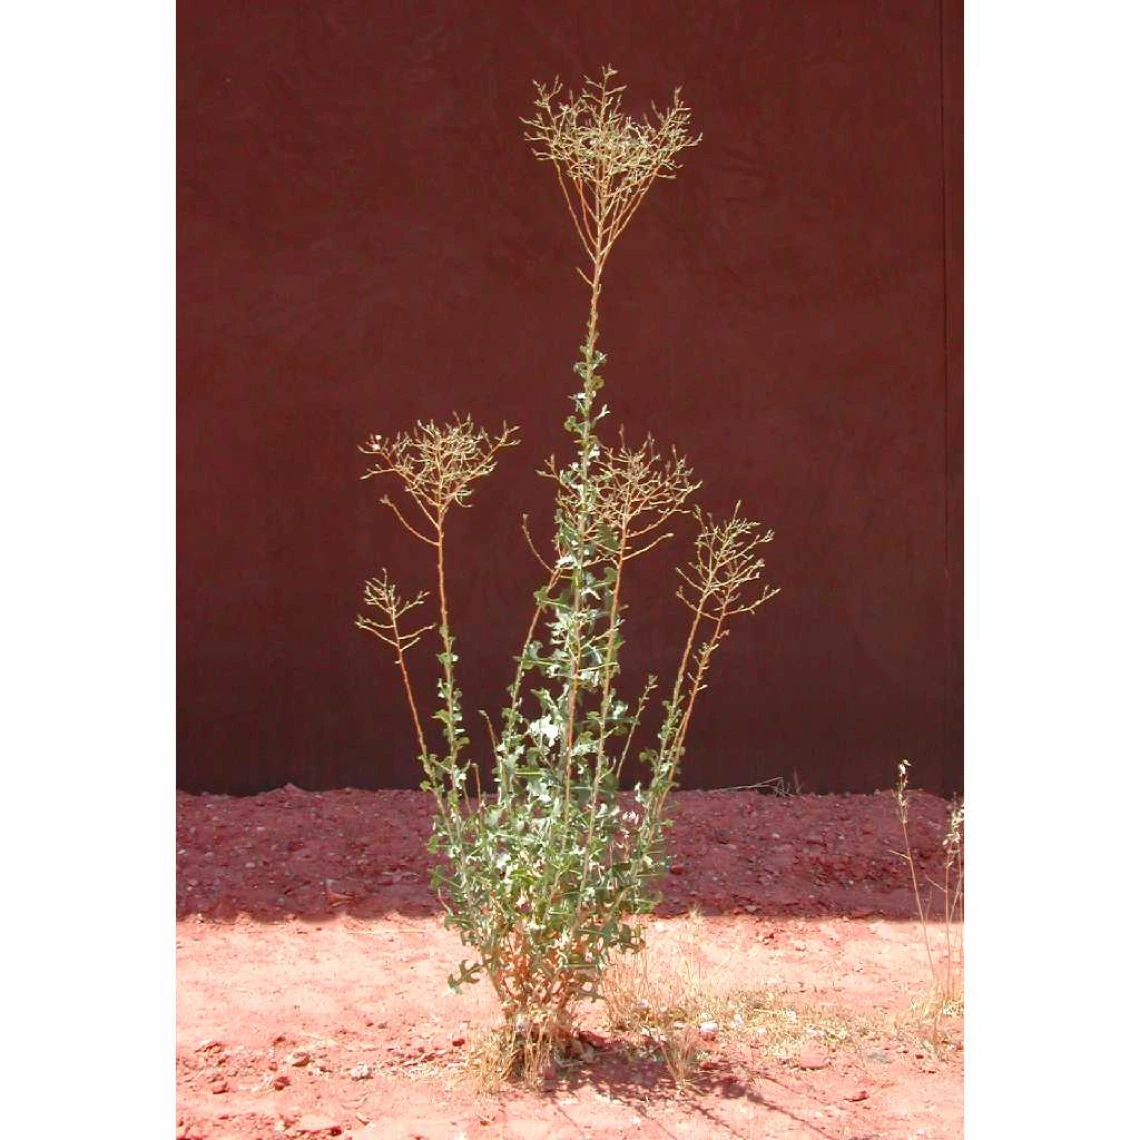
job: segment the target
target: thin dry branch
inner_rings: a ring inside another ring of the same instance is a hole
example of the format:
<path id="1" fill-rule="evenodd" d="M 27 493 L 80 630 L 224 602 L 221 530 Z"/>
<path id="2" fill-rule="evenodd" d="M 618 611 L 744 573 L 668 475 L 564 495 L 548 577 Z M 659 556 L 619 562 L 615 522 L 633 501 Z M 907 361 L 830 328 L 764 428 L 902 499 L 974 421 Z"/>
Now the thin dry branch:
<path id="1" fill-rule="evenodd" d="M 529 548 L 537 560 L 549 574 L 554 574 L 554 569 L 538 550 L 532 538 L 529 528 L 529 516 L 523 513 L 521 527 L 526 541 Z"/>

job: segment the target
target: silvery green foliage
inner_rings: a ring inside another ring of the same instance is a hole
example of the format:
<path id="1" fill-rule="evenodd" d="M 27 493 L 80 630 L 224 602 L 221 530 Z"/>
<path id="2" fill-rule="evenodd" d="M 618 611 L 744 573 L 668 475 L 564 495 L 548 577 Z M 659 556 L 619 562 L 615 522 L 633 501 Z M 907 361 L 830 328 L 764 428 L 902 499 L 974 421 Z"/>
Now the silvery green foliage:
<path id="1" fill-rule="evenodd" d="M 622 812 L 617 797 L 621 766 L 645 701 L 632 710 L 614 691 L 619 659 L 621 617 L 614 604 L 622 536 L 604 518 L 605 483 L 598 476 L 603 448 L 596 431 L 605 409 L 594 410 L 594 395 L 602 388 L 602 355 L 584 352 L 577 372 L 584 383 L 565 426 L 576 441 L 576 460 L 557 473 L 554 574 L 537 596 L 546 632 L 525 644 L 496 749 L 496 798 L 478 806 L 458 827 L 440 819 L 432 843 L 447 859 L 435 882 L 449 900 L 449 921 L 478 955 L 452 981 L 471 981 L 487 970 L 508 1013 L 533 1020 L 544 1012 L 561 1019 L 574 999 L 594 996 L 608 953 L 637 946 L 640 932 L 625 919 L 651 909 L 657 898 L 650 886 L 663 869 L 660 791 L 671 775 L 668 754 L 652 753 L 650 789 L 634 788 L 635 809 Z"/>

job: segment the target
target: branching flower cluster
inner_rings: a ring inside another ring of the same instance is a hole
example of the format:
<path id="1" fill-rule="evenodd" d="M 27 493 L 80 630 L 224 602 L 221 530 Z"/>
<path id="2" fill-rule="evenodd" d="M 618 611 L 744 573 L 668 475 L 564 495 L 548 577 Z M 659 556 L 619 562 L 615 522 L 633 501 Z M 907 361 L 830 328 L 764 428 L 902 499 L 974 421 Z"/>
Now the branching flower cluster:
<path id="1" fill-rule="evenodd" d="M 669 459 L 660 455 L 651 436 L 637 449 L 628 448 L 622 432 L 618 447 L 605 447 L 600 457 L 597 474 L 599 497 L 597 512 L 599 521 L 614 537 L 608 553 L 621 560 L 627 561 L 648 551 L 665 539 L 673 537 L 671 533 L 661 533 L 650 539 L 669 519 L 682 511 L 688 500 L 700 487 L 687 461 L 673 450 Z"/>
<path id="2" fill-rule="evenodd" d="M 703 525 L 696 542 L 696 556 L 691 566 L 677 571 L 683 582 L 676 594 L 689 609 L 700 616 L 715 614 L 718 618 L 751 612 L 778 593 L 777 589 L 761 583 L 757 597 L 748 597 L 753 587 L 760 581 L 766 563 L 759 552 L 761 546 L 773 540 L 774 534 L 770 529 L 761 534 L 759 524 L 739 517 L 739 502 L 731 517 L 719 523 L 698 509 L 695 513 Z"/>
<path id="3" fill-rule="evenodd" d="M 664 112 L 654 111 L 654 122 L 636 120 L 621 111 L 623 87 L 611 84 L 617 72 L 606 67 L 598 80 L 586 80 L 581 93 L 568 92 L 560 103 L 561 84 L 557 81 L 549 87 L 538 84 L 535 117 L 523 121 L 529 129 L 525 136 L 539 159 L 553 164 L 579 240 L 594 266 L 599 270 L 655 180 L 673 178 L 680 165 L 677 159 L 682 150 L 697 145 L 702 137 L 689 134 L 690 111 L 675 90 L 672 102 Z"/>
<path id="4" fill-rule="evenodd" d="M 379 457 L 380 462 L 368 469 L 363 478 L 396 475 L 428 524 L 429 533 L 425 534 L 407 520 L 396 503 L 385 495 L 381 501 L 395 512 L 400 521 L 412 534 L 431 545 L 440 542 L 447 513 L 452 506 L 468 507 L 474 483 L 494 471 L 498 451 L 518 443 L 517 428 L 504 426 L 496 436 L 474 425 L 470 418 L 456 417 L 442 426 L 418 421 L 414 431 L 389 438 L 372 434 L 359 450 Z"/>
<path id="5" fill-rule="evenodd" d="M 422 591 L 409 601 L 403 600 L 390 580 L 387 571 L 383 571 L 380 577 L 368 580 L 365 584 L 364 593 L 365 603 L 380 610 L 382 617 L 375 619 L 358 616 L 356 624 L 360 628 L 372 633 L 399 652 L 406 650 L 417 644 L 423 635 L 434 628 L 434 624 L 428 624 L 408 633 L 400 632 L 399 624 L 404 615 L 422 604 L 428 596 Z"/>
<path id="6" fill-rule="evenodd" d="M 387 494 L 381 500 L 411 534 L 435 549 L 440 671 L 436 720 L 442 727 L 444 749 L 433 752 L 422 726 L 405 656 L 432 627 L 409 619 L 426 596 L 403 599 L 385 573 L 365 584 L 365 600 L 380 616 L 356 621 L 393 649 L 413 718 L 425 779 L 439 806 L 431 847 L 446 857 L 434 876 L 450 923 L 475 958 L 462 963 L 453 984 L 489 977 L 522 1050 L 539 1040 L 564 1043 L 572 1031 L 574 1003 L 597 995 L 609 956 L 640 946 L 640 929 L 628 920 L 656 905 L 655 883 L 665 869 L 665 801 L 675 782 L 697 698 L 730 619 L 752 612 L 778 592 L 764 581 L 761 551 L 773 534 L 739 513 L 718 521 L 691 504 L 700 485 L 686 459 L 648 439 L 638 446 L 601 436 L 608 409 L 598 403 L 606 357 L 597 349 L 604 264 L 654 181 L 674 177 L 680 152 L 700 141 L 689 133 L 690 112 L 675 92 L 671 105 L 651 120 L 634 120 L 622 111 L 622 91 L 608 68 L 578 94 L 540 86 L 526 135 L 540 160 L 551 162 L 588 261 L 590 301 L 571 414 L 563 423 L 574 447 L 563 461 L 553 457 L 541 473 L 554 482 L 554 531 L 549 556 L 539 551 L 524 517 L 525 538 L 546 572 L 523 642 L 497 736 L 486 712 L 494 753 L 494 795 L 481 795 L 478 765 L 470 758 L 456 673 L 459 660 L 448 614 L 445 565 L 446 523 L 450 508 L 468 506 L 476 483 L 491 473 L 502 451 L 518 441 L 514 427 L 492 434 L 457 416 L 447 424 L 419 423 L 411 433 L 370 437 L 362 449 L 379 460 L 364 475 L 397 480 L 413 506 L 411 515 Z M 627 565 L 673 537 L 670 522 L 695 516 L 699 530 L 691 563 L 681 569 L 678 596 L 693 616 L 653 747 L 640 749 L 644 776 L 632 787 L 633 808 L 618 806 L 622 775 L 658 679 L 651 677 L 632 704 L 619 692 Z"/>
<path id="7" fill-rule="evenodd" d="M 406 662 L 406 652 L 418 644 L 422 636 L 434 628 L 434 624 L 428 624 L 408 632 L 401 632 L 400 623 L 404 616 L 424 603 L 428 595 L 422 591 L 409 601 L 403 601 L 385 569 L 379 577 L 366 581 L 364 589 L 364 602 L 380 611 L 379 619 L 357 615 L 356 627 L 376 636 L 394 650 L 408 701 L 421 757 L 428 754 L 417 705 L 412 690 Z"/>

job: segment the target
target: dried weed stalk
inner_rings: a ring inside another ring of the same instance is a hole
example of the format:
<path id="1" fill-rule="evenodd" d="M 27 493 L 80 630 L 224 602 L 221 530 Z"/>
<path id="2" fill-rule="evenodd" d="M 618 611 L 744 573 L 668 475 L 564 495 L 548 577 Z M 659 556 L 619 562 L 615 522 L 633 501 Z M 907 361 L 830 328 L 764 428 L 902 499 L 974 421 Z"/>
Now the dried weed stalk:
<path id="1" fill-rule="evenodd" d="M 927 997 L 911 1008 L 912 1019 L 928 1027 L 930 1046 L 938 1053 L 942 1043 L 941 1023 L 944 1017 L 961 1015 L 964 1009 L 964 972 L 962 930 L 963 885 L 964 881 L 963 850 L 964 804 L 954 801 L 951 805 L 942 842 L 943 853 L 941 882 L 926 877 L 927 895 L 924 899 L 909 836 L 909 761 L 904 759 L 898 766 L 894 795 L 904 841 L 904 850 L 897 853 L 908 866 L 931 977 L 931 986 Z M 942 901 L 941 913 L 942 936 L 940 946 L 936 947 L 930 933 L 936 911 L 931 897 L 935 891 L 940 893 Z"/>

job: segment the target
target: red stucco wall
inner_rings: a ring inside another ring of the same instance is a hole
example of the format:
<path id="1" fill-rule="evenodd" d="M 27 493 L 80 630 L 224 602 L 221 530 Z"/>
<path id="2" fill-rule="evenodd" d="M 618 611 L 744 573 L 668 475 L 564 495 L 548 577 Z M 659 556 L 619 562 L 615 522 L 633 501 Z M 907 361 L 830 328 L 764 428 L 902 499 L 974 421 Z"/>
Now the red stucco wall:
<path id="1" fill-rule="evenodd" d="M 739 784 L 796 772 L 807 789 L 865 791 L 891 783 L 899 757 L 911 758 L 915 784 L 944 792 L 962 787 L 961 484 L 961 11 L 938 0 L 540 4 L 518 0 L 285 4 L 198 1 L 179 9 L 178 784 L 187 789 L 253 791 L 292 781 L 307 787 L 413 785 L 419 781 L 402 689 L 381 644 L 354 629 L 362 580 L 386 566 L 411 589 L 430 586 L 430 561 L 380 506 L 357 442 L 457 410 L 522 425 L 523 440 L 455 526 L 452 598 L 468 710 L 499 710 L 539 576 L 519 532 L 519 515 L 549 516 L 549 486 L 532 472 L 557 448 L 586 310 L 571 230 L 549 168 L 535 163 L 520 135 L 534 80 L 618 67 L 634 109 L 682 84 L 703 139 L 675 183 L 656 186 L 611 261 L 602 315 L 608 402 L 629 432 L 679 444 L 704 480 L 704 504 L 723 511 L 737 499 L 777 531 L 768 562 L 782 595 L 732 632 L 697 711 L 684 781 L 689 787 Z M 647 670 L 671 672 L 682 625 L 665 552 L 634 575 L 625 676 L 631 694 Z M 424 647 L 415 680 L 430 695 L 434 663 Z"/>

